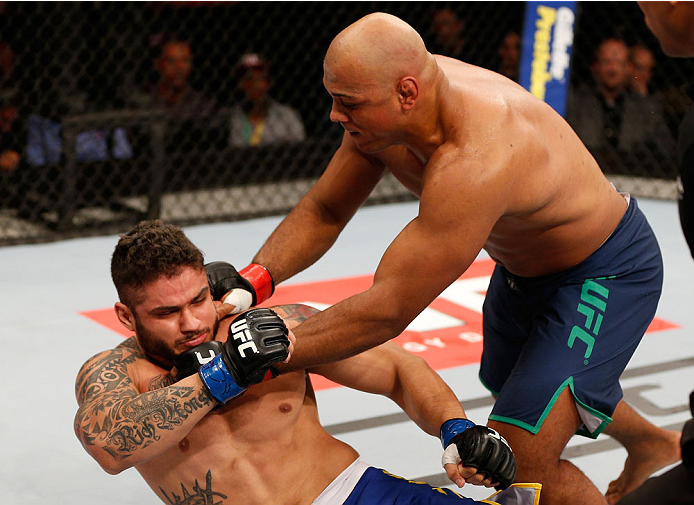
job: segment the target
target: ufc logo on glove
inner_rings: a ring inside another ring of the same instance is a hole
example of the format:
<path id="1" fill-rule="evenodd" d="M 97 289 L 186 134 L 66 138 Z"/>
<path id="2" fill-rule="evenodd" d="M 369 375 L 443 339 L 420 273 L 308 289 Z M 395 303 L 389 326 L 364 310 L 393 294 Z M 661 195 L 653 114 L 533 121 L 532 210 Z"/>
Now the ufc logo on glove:
<path id="1" fill-rule="evenodd" d="M 246 358 L 245 351 L 250 348 L 254 353 L 258 354 L 259 352 L 249 333 L 247 321 L 245 318 L 237 321 L 231 325 L 230 332 L 233 338 L 245 343 L 239 345 L 237 349 L 242 358 Z"/>

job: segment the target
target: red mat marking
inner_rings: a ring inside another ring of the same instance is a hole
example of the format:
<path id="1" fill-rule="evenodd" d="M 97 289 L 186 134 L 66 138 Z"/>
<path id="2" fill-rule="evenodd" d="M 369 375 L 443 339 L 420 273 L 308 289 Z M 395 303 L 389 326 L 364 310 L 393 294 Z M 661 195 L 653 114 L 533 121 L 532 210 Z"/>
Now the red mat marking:
<path id="1" fill-rule="evenodd" d="M 456 319 L 455 323 L 446 327 L 421 331 L 407 330 L 393 340 L 406 349 L 423 357 L 434 369 L 438 370 L 475 363 L 479 363 L 482 351 L 482 315 L 477 309 L 466 306 L 464 301 L 437 298 L 429 307 L 429 312 L 436 311 Z M 278 305 L 286 303 L 316 303 L 332 305 L 352 295 L 368 289 L 372 283 L 373 275 L 355 277 L 283 286 L 278 286 L 275 293 L 266 305 Z M 113 308 L 81 312 L 80 314 L 128 338 L 132 333 L 125 329 L 117 319 Z M 473 263 L 460 280 L 485 277 L 485 287 L 494 267 L 494 262 L 490 260 L 480 260 Z M 647 333 L 678 328 L 677 325 L 656 317 L 648 328 Z M 315 389 L 323 389 L 340 386 L 322 377 L 313 375 L 312 379 Z M 484 295 L 484 291 L 468 291 L 470 295 Z"/>

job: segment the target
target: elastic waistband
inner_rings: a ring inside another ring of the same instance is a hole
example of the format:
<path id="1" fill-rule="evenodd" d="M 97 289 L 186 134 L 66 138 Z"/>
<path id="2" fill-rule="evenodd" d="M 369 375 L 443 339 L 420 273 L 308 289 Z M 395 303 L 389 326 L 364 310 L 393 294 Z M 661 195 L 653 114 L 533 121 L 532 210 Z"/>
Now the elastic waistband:
<path id="1" fill-rule="evenodd" d="M 529 286 L 542 285 L 566 278 L 577 272 L 581 272 L 586 268 L 590 269 L 594 266 L 599 267 L 607 263 L 613 263 L 614 256 L 619 254 L 631 245 L 636 237 L 644 231 L 642 225 L 646 223 L 645 218 L 639 210 L 637 199 L 631 195 L 623 194 L 628 204 L 624 214 L 615 228 L 605 241 L 590 255 L 580 263 L 566 270 L 550 274 L 534 277 L 524 277 L 514 274 L 503 267 L 499 266 L 502 274 L 507 278 L 511 278 L 522 284 Z"/>
<path id="2" fill-rule="evenodd" d="M 366 470 L 371 466 L 358 457 L 355 461 L 333 480 L 312 503 L 312 505 L 334 505 L 340 503 L 344 503 L 352 492 Z"/>

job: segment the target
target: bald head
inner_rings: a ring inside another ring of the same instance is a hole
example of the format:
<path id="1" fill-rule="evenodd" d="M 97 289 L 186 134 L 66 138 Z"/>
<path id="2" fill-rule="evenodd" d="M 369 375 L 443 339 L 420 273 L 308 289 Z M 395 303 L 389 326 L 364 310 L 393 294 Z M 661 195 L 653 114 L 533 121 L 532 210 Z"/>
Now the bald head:
<path id="1" fill-rule="evenodd" d="M 349 26 L 337 35 L 328 48 L 324 62 L 327 80 L 334 80 L 339 75 L 346 72 L 368 84 L 392 83 L 407 75 L 418 77 L 434 62 L 419 34 L 409 25 L 397 17 L 384 13 L 374 13 L 366 16 Z"/>

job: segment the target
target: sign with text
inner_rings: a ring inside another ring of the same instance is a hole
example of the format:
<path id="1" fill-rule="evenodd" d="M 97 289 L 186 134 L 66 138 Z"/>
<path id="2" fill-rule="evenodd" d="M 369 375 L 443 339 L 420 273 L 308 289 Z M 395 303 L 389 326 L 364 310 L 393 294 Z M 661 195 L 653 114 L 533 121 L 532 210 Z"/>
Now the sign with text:
<path id="1" fill-rule="evenodd" d="M 526 5 L 525 25 L 522 41 L 519 81 L 522 86 L 538 98 L 546 102 L 561 115 L 565 115 L 570 65 L 576 17 L 576 1 L 545 2 L 541 1 L 528 1 Z"/>

